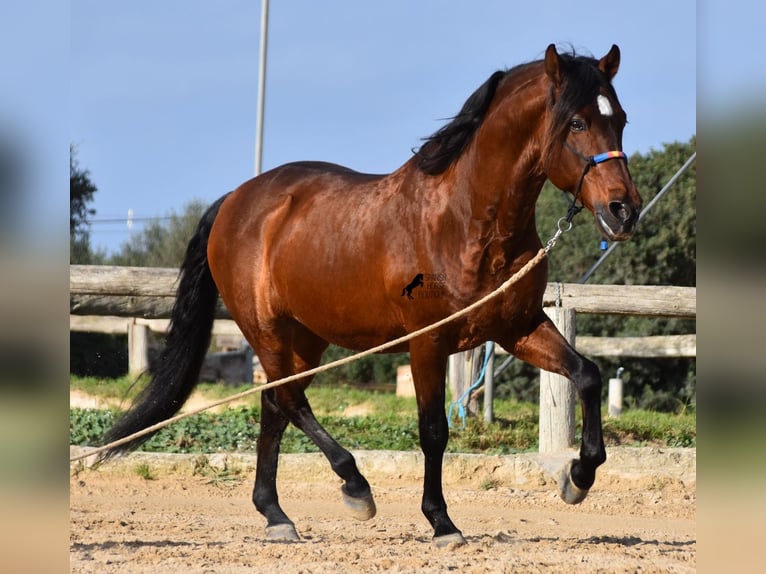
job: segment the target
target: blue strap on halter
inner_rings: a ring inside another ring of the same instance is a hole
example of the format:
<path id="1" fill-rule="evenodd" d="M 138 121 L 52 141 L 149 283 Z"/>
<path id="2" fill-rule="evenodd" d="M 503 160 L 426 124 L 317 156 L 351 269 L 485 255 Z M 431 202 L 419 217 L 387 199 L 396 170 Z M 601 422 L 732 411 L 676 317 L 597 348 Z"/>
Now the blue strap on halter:
<path id="1" fill-rule="evenodd" d="M 621 159 L 627 162 L 628 160 L 627 156 L 624 152 L 620 151 L 608 151 L 592 156 L 591 160 L 593 164 L 597 164 L 601 163 L 610 159 Z"/>

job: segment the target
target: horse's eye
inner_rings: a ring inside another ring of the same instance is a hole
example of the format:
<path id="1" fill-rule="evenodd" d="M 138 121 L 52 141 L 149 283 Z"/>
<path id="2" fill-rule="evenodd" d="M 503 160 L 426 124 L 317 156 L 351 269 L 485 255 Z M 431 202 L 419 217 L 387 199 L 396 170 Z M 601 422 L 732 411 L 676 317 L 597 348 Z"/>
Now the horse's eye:
<path id="1" fill-rule="evenodd" d="M 585 131 L 586 128 L 586 124 L 584 120 L 576 117 L 571 120 L 569 126 L 571 131 L 577 133 Z"/>

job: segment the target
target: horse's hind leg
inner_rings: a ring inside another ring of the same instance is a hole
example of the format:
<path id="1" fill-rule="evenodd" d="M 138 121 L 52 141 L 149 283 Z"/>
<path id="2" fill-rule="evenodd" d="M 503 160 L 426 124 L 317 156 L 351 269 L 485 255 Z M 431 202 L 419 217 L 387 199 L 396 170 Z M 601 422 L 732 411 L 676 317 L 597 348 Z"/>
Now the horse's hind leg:
<path id="1" fill-rule="evenodd" d="M 297 383 L 277 388 L 277 400 L 282 411 L 294 425 L 302 431 L 319 447 L 330 463 L 332 469 L 344 482 L 342 489 L 343 501 L 354 517 L 360 520 L 368 520 L 375 515 L 376 509 L 368 482 L 359 471 L 354 458 L 349 451 L 344 448 L 323 428 L 314 415 L 304 391 L 314 376 L 303 379 Z M 295 373 L 315 368 L 320 362 L 322 354 L 327 347 L 328 343 L 305 329 L 297 328 L 293 343 L 294 347 L 293 362 Z"/>
<path id="2" fill-rule="evenodd" d="M 278 389 L 277 394 L 280 407 L 292 423 L 309 437 L 322 451 L 330 463 L 332 469 L 344 482 L 341 488 L 344 505 L 351 511 L 353 517 L 362 520 L 367 520 L 375 516 L 376 510 L 369 483 L 359 471 L 354 458 L 352 454 L 337 443 L 316 419 L 302 388 L 295 386 L 287 386 L 288 388 Z"/>
<path id="3" fill-rule="evenodd" d="M 268 389 L 261 394 L 261 413 L 260 430 L 257 447 L 256 477 L 252 497 L 255 508 L 267 519 L 266 536 L 268 540 L 299 540 L 294 524 L 282 509 L 279 503 L 276 482 L 281 439 L 289 421 L 288 417 L 282 412 L 277 395 L 277 389 Z M 250 341 L 260 346 L 253 345 L 269 380 L 275 380 L 292 374 L 293 365 L 291 349 L 281 341 L 290 337 L 264 336 L 251 337 Z"/>
<path id="4" fill-rule="evenodd" d="M 279 505 L 276 483 L 278 460 L 281 438 L 289 420 L 281 413 L 276 403 L 273 388 L 263 392 L 261 398 L 261 424 L 260 433 L 257 445 L 257 459 L 256 476 L 252 499 L 256 509 L 267 519 L 266 536 L 268 540 L 295 540 L 299 539 L 293 523 L 287 516 Z"/>
<path id="5" fill-rule="evenodd" d="M 331 467 L 345 482 L 342 488 L 344 501 L 351 509 L 355 518 L 368 519 L 375 515 L 375 506 L 371 494 L 369 484 L 357 469 L 353 456 L 339 445 L 316 420 L 304 392 L 312 377 L 308 377 L 267 391 L 262 396 L 262 412 L 261 433 L 258 444 L 258 456 L 253 500 L 256 507 L 267 519 L 267 538 L 279 540 L 297 540 L 298 536 L 292 523 L 279 506 L 276 485 L 276 478 L 280 440 L 288 422 L 292 423 L 310 437 L 330 461 Z M 270 381 L 315 367 L 319 362 L 327 343 L 303 331 L 302 337 L 296 333 L 292 340 L 294 347 L 288 348 L 273 344 L 270 352 L 262 348 L 257 352 Z"/>

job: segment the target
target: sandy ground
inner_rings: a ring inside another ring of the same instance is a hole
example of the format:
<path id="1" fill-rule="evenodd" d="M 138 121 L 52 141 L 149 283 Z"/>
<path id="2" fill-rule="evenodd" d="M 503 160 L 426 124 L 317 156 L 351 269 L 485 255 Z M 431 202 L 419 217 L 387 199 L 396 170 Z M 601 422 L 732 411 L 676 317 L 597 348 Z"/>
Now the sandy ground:
<path id="1" fill-rule="evenodd" d="M 93 471 L 73 462 L 70 483 L 70 570 L 75 573 L 174 572 L 213 573 L 267 572 L 293 573 L 442 572 L 486 573 L 493 572 L 688 572 L 696 572 L 696 452 L 692 449 L 613 449 L 588 498 L 580 506 L 568 506 L 559 499 L 548 469 L 561 461 L 542 460 L 533 454 L 508 456 L 452 455 L 445 463 L 445 492 L 451 516 L 469 542 L 465 547 L 437 549 L 431 543 L 431 529 L 420 511 L 420 455 L 416 453 L 355 452 L 360 467 L 371 482 L 378 509 L 377 517 L 361 523 L 348 516 L 340 501 L 339 482 L 320 455 L 285 455 L 280 466 L 280 499 L 303 539 L 296 543 L 268 543 L 263 538 L 264 521 L 250 503 L 254 458 L 244 455 L 215 455 L 207 457 L 135 454 Z M 141 478 L 135 469 L 143 464 L 153 478 Z"/>

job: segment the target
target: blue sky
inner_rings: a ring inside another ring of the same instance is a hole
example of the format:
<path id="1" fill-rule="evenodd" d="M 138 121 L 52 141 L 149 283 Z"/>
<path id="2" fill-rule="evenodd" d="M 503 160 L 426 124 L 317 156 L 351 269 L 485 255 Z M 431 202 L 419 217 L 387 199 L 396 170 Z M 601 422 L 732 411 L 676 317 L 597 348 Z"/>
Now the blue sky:
<path id="1" fill-rule="evenodd" d="M 623 143 L 628 153 L 660 149 L 665 142 L 686 141 L 696 132 L 697 44 L 696 2 L 687 1 L 610 2 L 411 1 L 361 2 L 350 0 L 271 0 L 270 11 L 263 166 L 265 170 L 289 161 L 307 159 L 333 161 L 364 172 L 390 172 L 402 164 L 423 138 L 436 130 L 493 71 L 541 57 L 552 41 L 600 57 L 616 42 L 622 50 L 622 65 L 614 83 L 629 120 Z M 260 7 L 259 1 L 135 0 L 128 2 L 72 0 L 70 20 L 70 133 L 81 163 L 98 187 L 91 238 L 94 247 L 115 251 L 130 236 L 125 222 L 99 223 L 103 219 L 124 219 L 131 208 L 136 218 L 163 216 L 197 198 L 208 203 L 253 176 L 256 125 Z"/>

